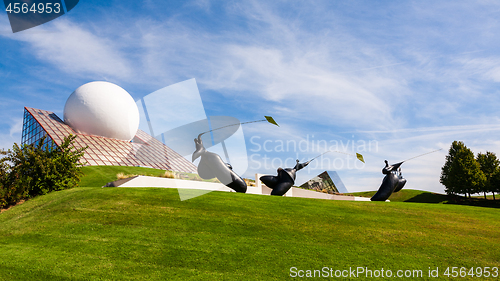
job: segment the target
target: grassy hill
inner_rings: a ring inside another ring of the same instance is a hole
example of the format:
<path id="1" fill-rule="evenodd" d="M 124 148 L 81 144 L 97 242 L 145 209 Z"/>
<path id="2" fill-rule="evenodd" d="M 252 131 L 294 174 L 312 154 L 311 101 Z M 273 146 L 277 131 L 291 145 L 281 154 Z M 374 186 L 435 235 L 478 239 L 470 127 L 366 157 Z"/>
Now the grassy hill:
<path id="1" fill-rule="evenodd" d="M 100 187 L 104 186 L 107 182 L 115 181 L 118 173 L 129 174 L 133 174 L 153 176 L 159 176 L 165 173 L 165 170 L 149 168 L 139 167 L 115 166 L 87 166 L 81 168 L 84 174 L 79 185 L 85 187 Z"/>
<path id="2" fill-rule="evenodd" d="M 430 203 L 444 203 L 449 201 L 451 199 L 446 195 L 440 194 L 419 190 L 403 189 L 400 191 L 392 194 L 389 199 L 392 202 L 409 202 Z M 350 193 L 350 195 L 365 197 L 371 198 L 377 191 L 368 191 L 366 192 Z"/>
<path id="3" fill-rule="evenodd" d="M 139 167 L 115 166 L 87 166 L 82 168 L 84 175 L 81 179 L 79 186 L 86 187 L 101 187 L 110 182 L 117 180 L 117 174 L 121 173 L 124 175 L 139 175 L 152 176 L 159 177 L 165 174 L 165 170 L 151 168 Z M 206 180 L 201 179 L 197 174 L 187 173 L 175 173 L 181 176 L 179 177 L 185 179 L 204 181 L 209 182 L 218 182 L 217 178 Z"/>
<path id="4" fill-rule="evenodd" d="M 466 205 L 484 207 L 500 208 L 500 200 L 493 200 L 492 196 L 486 200 L 481 196 L 474 196 L 470 199 L 462 196 L 451 196 L 419 190 L 403 189 L 401 191 L 392 194 L 388 199 L 392 202 L 403 202 L 426 203 L 438 203 L 451 204 Z M 375 191 L 368 191 L 366 192 L 350 193 L 350 195 L 365 197 L 370 198 L 377 192 Z"/>
<path id="5" fill-rule="evenodd" d="M 441 278 L 446 267 L 498 267 L 500 259 L 500 215 L 498 209 L 444 204 L 410 204 L 403 202 L 370 202 L 336 201 L 213 192 L 185 201 L 180 201 L 176 189 L 79 187 L 34 198 L 0 214 L 0 280 L 236 280 L 281 280 L 290 277 L 290 268 L 320 270 L 324 267 L 343 270 L 358 267 L 379 270 L 422 270 L 424 280 L 428 279 L 428 268 L 439 267 Z"/>

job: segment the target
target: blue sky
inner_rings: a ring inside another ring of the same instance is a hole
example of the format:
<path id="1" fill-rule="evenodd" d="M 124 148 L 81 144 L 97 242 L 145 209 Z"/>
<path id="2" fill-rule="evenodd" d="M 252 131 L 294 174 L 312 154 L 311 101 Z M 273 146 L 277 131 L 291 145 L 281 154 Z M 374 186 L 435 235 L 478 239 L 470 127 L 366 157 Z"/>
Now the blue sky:
<path id="1" fill-rule="evenodd" d="M 15 34 L 11 32 L 6 12 L 0 14 L 0 147 L 7 148 L 20 141 L 23 106 L 53 111 L 61 117 L 66 99 L 77 87 L 91 81 L 102 80 L 119 84 L 136 99 L 172 84 L 195 77 L 207 115 L 230 115 L 244 121 L 259 119 L 264 115 L 272 115 L 282 127 L 274 128 L 262 123 L 243 127 L 249 156 L 253 160 L 244 176 L 253 177 L 254 172 L 275 174 L 277 166 L 257 167 L 257 162 L 299 157 L 303 161 L 323 152 L 314 145 L 319 141 L 345 146 L 337 148 L 353 153 L 352 141 L 365 157 L 366 165 L 352 167 L 344 154 L 330 154 L 330 160 L 340 159 L 335 167 L 317 166 L 299 173 L 297 182 L 301 183 L 326 169 L 336 170 L 350 191 L 377 190 L 382 179 L 383 159 L 396 162 L 440 148 L 444 150 L 405 163 L 402 167 L 409 188 L 443 192 L 438 176 L 451 142 L 460 139 L 476 153 L 488 151 L 500 152 L 499 92 L 500 72 L 500 21 L 500 4 L 495 1 L 193 1 L 82 1 L 69 13 L 46 24 Z M 280 142 L 302 142 L 307 149 L 279 148 Z M 357 146 L 370 141 L 377 144 L 368 150 Z M 265 140 L 269 151 L 262 150 Z"/>

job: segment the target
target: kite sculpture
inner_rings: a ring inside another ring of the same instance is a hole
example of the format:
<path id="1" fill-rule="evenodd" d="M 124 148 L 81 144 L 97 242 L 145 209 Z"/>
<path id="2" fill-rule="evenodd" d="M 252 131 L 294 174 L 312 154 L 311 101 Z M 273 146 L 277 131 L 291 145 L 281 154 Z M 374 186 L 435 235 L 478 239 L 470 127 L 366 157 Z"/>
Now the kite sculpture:
<path id="1" fill-rule="evenodd" d="M 382 173 L 386 175 L 384 178 L 380 187 L 376 194 L 371 198 L 371 201 L 385 201 L 395 192 L 399 192 L 403 188 L 406 183 L 406 179 L 402 175 L 400 166 L 405 162 L 415 158 L 429 154 L 441 150 L 442 149 L 432 151 L 409 159 L 392 165 L 390 165 L 386 159 L 385 162 L 386 166 L 382 169 Z"/>
<path id="2" fill-rule="evenodd" d="M 299 160 L 296 160 L 296 164 L 295 167 L 282 169 L 280 166 L 277 171 L 277 176 L 268 175 L 260 177 L 260 180 L 268 187 L 272 189 L 271 195 L 275 195 L 282 196 L 294 185 L 296 177 L 296 172 L 307 166 L 310 162 L 322 155 L 329 152 L 335 152 L 344 153 L 337 151 L 328 151 L 321 154 L 304 163 L 299 163 Z M 356 153 L 357 158 L 364 163 L 363 155 Z"/>
<path id="3" fill-rule="evenodd" d="M 197 158 L 201 157 L 197 170 L 199 176 L 203 179 L 211 179 L 216 177 L 219 181 L 237 192 L 244 193 L 247 191 L 247 186 L 245 182 L 238 174 L 233 171 L 232 167 L 229 163 L 225 163 L 219 155 L 215 153 L 207 151 L 204 146 L 201 138 L 203 134 L 228 127 L 243 124 L 266 121 L 272 124 L 279 126 L 271 116 L 265 116 L 266 120 L 261 120 L 242 123 L 232 124 L 208 131 L 202 133 L 194 140 L 196 148 L 192 155 L 192 161 L 194 162 Z"/>
<path id="4" fill-rule="evenodd" d="M 406 179 L 402 178 L 401 169 L 400 167 L 403 162 L 401 162 L 391 165 L 389 165 L 387 160 L 385 160 L 386 166 L 382 169 L 382 173 L 386 175 L 384 178 L 380 187 L 376 194 L 371 198 L 371 201 L 384 201 L 388 199 L 393 192 L 397 192 L 403 188 L 406 183 Z"/>
<path id="5" fill-rule="evenodd" d="M 285 194 L 293 185 L 295 181 L 296 177 L 296 172 L 301 169 L 308 165 L 312 160 L 308 161 L 304 163 L 299 163 L 299 160 L 296 160 L 296 164 L 294 168 L 287 168 L 283 169 L 280 167 L 277 171 L 277 176 L 268 175 L 260 177 L 260 180 L 268 187 L 272 189 L 271 195 L 276 195 L 281 196 Z"/>

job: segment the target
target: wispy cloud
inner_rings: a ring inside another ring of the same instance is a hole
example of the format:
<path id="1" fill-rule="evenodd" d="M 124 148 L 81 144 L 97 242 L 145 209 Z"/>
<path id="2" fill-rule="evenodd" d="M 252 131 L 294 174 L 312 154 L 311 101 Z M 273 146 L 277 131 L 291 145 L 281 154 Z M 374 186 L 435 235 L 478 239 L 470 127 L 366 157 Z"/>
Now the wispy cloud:
<path id="1" fill-rule="evenodd" d="M 14 118 L 14 122 L 11 127 L 9 131 L 9 133 L 11 137 L 15 134 L 20 135 L 22 131 L 23 119 L 21 118 Z"/>
<path id="2" fill-rule="evenodd" d="M 113 77 L 124 79 L 129 78 L 132 72 L 131 67 L 121 52 L 119 45 L 109 39 L 103 38 L 94 34 L 95 30 L 90 30 L 76 24 L 69 20 L 62 19 L 50 24 L 41 26 L 34 30 L 28 30 L 21 33 L 6 35 L 12 39 L 27 42 L 30 46 L 30 52 L 33 52 L 39 60 L 47 62 L 64 72 L 68 72 L 75 75 L 90 74 Z"/>
<path id="3" fill-rule="evenodd" d="M 500 130 L 500 125 L 484 124 L 480 124 L 476 125 L 472 125 L 450 126 L 426 127 L 420 128 L 406 128 L 390 130 L 368 131 L 355 131 L 361 133 L 372 133 L 385 134 L 392 133 L 390 134 L 399 133 L 413 133 L 432 132 L 457 131 L 460 133 L 481 132 L 494 131 Z"/>
<path id="4" fill-rule="evenodd" d="M 214 90 L 223 95 L 239 96 L 245 100 L 260 99 L 265 103 L 272 103 L 278 108 L 294 108 L 295 117 L 310 120 L 327 120 L 328 125 L 341 124 L 347 126 L 356 126 L 386 128 L 399 122 L 393 119 L 394 107 L 392 102 L 399 102 L 398 96 L 404 89 L 404 83 L 398 75 L 398 71 L 390 68 L 399 66 L 404 63 L 394 61 L 390 56 L 371 49 L 366 43 L 362 48 L 363 56 L 370 61 L 361 61 L 359 57 L 360 50 L 355 44 L 364 42 L 357 40 L 346 40 L 347 34 L 320 36 L 300 27 L 304 23 L 297 19 L 291 26 L 288 20 L 276 14 L 264 4 L 252 2 L 251 6 L 240 4 L 231 6 L 228 11 L 236 16 L 241 16 L 245 23 L 252 26 L 251 30 L 233 27 L 222 33 L 201 32 L 179 22 L 166 22 L 160 25 L 156 22 L 145 21 L 139 22 L 142 53 L 143 70 L 148 76 L 158 80 L 195 76 L 203 89 Z"/>
<path id="5" fill-rule="evenodd" d="M 465 58 L 460 61 L 464 64 L 464 69 L 473 77 L 477 77 L 483 80 L 490 80 L 496 82 L 500 82 L 500 57 L 494 56 L 490 57 L 486 57 L 474 58 L 466 60 Z"/>

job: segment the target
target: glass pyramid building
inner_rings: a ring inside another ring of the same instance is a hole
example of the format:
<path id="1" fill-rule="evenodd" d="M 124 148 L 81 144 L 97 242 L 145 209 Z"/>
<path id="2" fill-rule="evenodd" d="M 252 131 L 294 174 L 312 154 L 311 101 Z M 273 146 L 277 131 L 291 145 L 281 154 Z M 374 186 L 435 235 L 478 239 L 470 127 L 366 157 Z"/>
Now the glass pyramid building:
<path id="1" fill-rule="evenodd" d="M 330 194 L 345 193 L 349 193 L 336 171 L 324 171 L 324 172 L 311 179 L 300 186 L 301 188 L 306 189 L 313 190 L 321 192 L 325 192 Z"/>
<path id="2" fill-rule="evenodd" d="M 139 130 L 131 142 L 91 135 L 81 134 L 76 132 L 56 115 L 52 112 L 26 107 L 24 107 L 24 114 L 22 136 L 21 144 L 32 144 L 38 142 L 43 136 L 47 136 L 43 144 L 46 148 L 60 145 L 65 137 L 71 134 L 76 136 L 74 143 L 75 148 L 88 147 L 84 152 L 84 156 L 80 161 L 85 165 L 137 166 L 146 167 L 183 172 L 196 173 L 197 167 L 173 150 L 148 134 L 141 130 Z"/>

